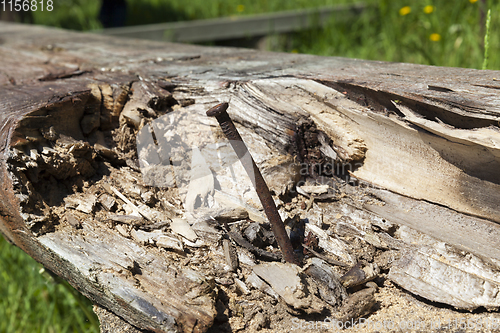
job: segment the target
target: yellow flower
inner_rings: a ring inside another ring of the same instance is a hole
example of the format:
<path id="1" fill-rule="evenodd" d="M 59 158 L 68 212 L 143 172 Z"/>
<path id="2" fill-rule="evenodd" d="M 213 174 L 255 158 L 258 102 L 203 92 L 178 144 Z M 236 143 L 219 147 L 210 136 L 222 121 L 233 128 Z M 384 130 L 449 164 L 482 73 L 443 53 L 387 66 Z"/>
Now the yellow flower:
<path id="1" fill-rule="evenodd" d="M 430 35 L 429 38 L 432 41 L 436 42 L 441 40 L 441 35 L 437 33 L 434 33 Z"/>
<path id="2" fill-rule="evenodd" d="M 424 12 L 424 13 L 428 14 L 432 13 L 435 9 L 435 7 L 431 5 L 426 5 L 428 6 L 425 6 L 423 10 Z"/>
<path id="3" fill-rule="evenodd" d="M 297 54 L 298 52 L 298 50 L 296 49 L 294 49 L 290 52 L 293 53 Z"/>
<path id="4" fill-rule="evenodd" d="M 478 1 L 479 0 L 469 0 L 470 3 L 474 3 Z"/>
<path id="5" fill-rule="evenodd" d="M 399 10 L 399 14 L 402 16 L 404 16 L 410 13 L 411 11 L 411 7 L 409 6 L 405 6 L 403 7 Z"/>
<path id="6" fill-rule="evenodd" d="M 240 4 L 240 5 L 237 6 L 237 11 L 241 13 L 242 12 L 245 10 L 245 6 Z"/>

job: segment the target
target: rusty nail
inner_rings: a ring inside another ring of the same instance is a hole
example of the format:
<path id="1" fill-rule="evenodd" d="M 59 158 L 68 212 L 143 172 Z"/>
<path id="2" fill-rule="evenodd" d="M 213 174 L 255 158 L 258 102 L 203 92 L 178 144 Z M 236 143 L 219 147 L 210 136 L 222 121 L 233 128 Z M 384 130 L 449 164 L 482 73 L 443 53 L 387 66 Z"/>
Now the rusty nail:
<path id="1" fill-rule="evenodd" d="M 259 170 L 237 130 L 234 124 L 226 111 L 228 107 L 228 103 L 224 102 L 213 107 L 206 112 L 207 116 L 216 118 L 224 134 L 229 141 L 250 178 L 254 187 L 263 206 L 278 244 L 282 252 L 285 261 L 294 264 L 299 265 L 297 258 L 296 258 L 289 238 L 268 187 Z"/>

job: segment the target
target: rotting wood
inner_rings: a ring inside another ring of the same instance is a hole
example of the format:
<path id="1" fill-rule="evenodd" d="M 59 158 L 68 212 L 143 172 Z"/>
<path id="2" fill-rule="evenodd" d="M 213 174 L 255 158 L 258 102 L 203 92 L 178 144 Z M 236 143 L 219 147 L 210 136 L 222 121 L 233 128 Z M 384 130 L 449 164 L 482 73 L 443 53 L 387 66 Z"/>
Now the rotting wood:
<path id="1" fill-rule="evenodd" d="M 264 223 L 249 182 L 240 177 L 242 171 L 234 166 L 239 182 L 234 185 L 225 170 L 215 170 L 209 187 L 181 189 L 154 187 L 143 177 L 135 149 L 137 133 L 165 115 L 176 117 L 188 146 L 198 146 L 201 154 L 211 152 L 203 147 L 215 124 L 195 117 L 217 103 L 230 100 L 229 112 L 239 123 L 242 135 L 273 192 L 293 199 L 279 204 L 282 217 L 289 218 L 288 224 L 308 218 L 307 228 L 324 241 L 310 247 L 329 260 L 343 256 L 351 265 L 369 256 L 395 283 L 424 298 L 468 310 L 483 306 L 491 310 L 498 309 L 498 287 L 500 223 L 498 163 L 499 122 L 498 72 L 267 53 L 238 49 L 216 48 L 122 40 L 45 28 L 1 24 L 0 100 L 0 177 L 1 181 L 0 230 L 6 238 L 74 286 L 93 301 L 139 328 L 160 331 L 204 331 L 213 325 L 216 314 L 217 287 L 228 292 L 238 278 L 239 292 L 247 295 L 243 284 L 257 286 L 250 294 L 266 291 L 256 295 L 267 303 L 278 294 L 251 273 L 256 260 L 242 248 L 238 248 L 240 277 L 225 271 L 225 258 L 219 242 L 222 232 L 209 216 L 214 213 L 229 212 L 228 222 L 247 217 Z M 184 216 L 183 198 L 222 197 L 233 204 L 224 203 L 216 209 Z M 304 191 L 327 185 L 328 201 L 320 202 L 292 192 L 303 168 L 294 168 L 294 160 L 305 163 L 310 177 L 298 186 Z M 172 220 L 179 217 L 187 218 L 199 240 L 175 239 L 168 228 Z M 471 300 L 463 290 L 450 290 L 450 298 L 434 291 L 437 282 L 446 284 L 458 276 L 471 279 Z M 233 325 L 251 323 L 253 316 L 230 297 Z M 150 223 L 147 232 L 132 224 L 109 222 L 112 215 L 135 215 Z M 303 309 L 309 303 L 288 298 L 300 311 L 313 312 L 332 305 L 315 298 L 310 309 Z M 362 316 L 372 309 L 373 298 L 358 296 L 370 307 L 354 313 L 347 302 L 343 318 Z M 428 276 L 411 268 L 424 260 L 439 268 Z M 305 299 L 311 300 L 316 282 L 306 280 L 309 292 Z M 214 182 L 234 191 L 218 193 Z M 351 295 L 373 295 L 371 287 L 358 294 Z M 291 329 L 282 321 L 273 328 Z M 337 274 L 347 272 L 347 268 L 335 267 Z M 436 262 L 439 253 L 447 262 Z M 199 167 L 214 169 L 208 162 Z M 336 156 L 329 166 L 327 156 Z M 161 172 L 159 165 L 149 171 Z M 245 221 L 235 227 L 247 228 Z M 404 234 L 407 227 L 416 232 Z M 407 251 L 419 251 L 409 257 Z"/>

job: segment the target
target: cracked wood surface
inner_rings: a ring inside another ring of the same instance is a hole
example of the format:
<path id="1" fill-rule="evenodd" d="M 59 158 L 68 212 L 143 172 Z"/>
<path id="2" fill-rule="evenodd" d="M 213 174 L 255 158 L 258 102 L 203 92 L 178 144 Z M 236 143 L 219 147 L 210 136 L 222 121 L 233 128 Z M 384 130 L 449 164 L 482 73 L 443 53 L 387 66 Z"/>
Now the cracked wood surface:
<path id="1" fill-rule="evenodd" d="M 230 100 L 229 113 L 242 125 L 253 130 L 279 151 L 285 152 L 293 138 L 298 120 L 309 118 L 332 139 L 332 146 L 353 176 L 374 186 L 373 192 L 385 205 L 364 208 L 368 211 L 397 224 L 408 225 L 424 233 L 488 259 L 500 261 L 500 213 L 498 206 L 500 195 L 499 163 L 500 159 L 500 101 L 498 95 L 500 72 L 391 63 L 290 54 L 282 54 L 230 48 L 213 48 L 112 38 L 39 27 L 0 23 L 0 155 L 1 200 L 0 205 L 0 231 L 12 242 L 69 282 L 91 299 L 140 328 L 158 331 L 204 331 L 213 321 L 212 307 L 187 303 L 182 297 L 172 296 L 171 289 L 177 286 L 182 290 L 199 289 L 192 298 L 211 297 L 205 292 L 211 283 L 188 272 L 173 272 L 160 260 L 152 265 L 133 244 L 121 243 L 101 251 L 103 246 L 117 240 L 110 234 L 107 243 L 100 232 L 87 239 L 57 231 L 35 238 L 19 213 L 19 199 L 15 195 L 6 160 L 9 148 L 37 139 L 38 117 L 47 109 L 52 116 L 42 124 L 56 126 L 59 133 L 68 133 L 79 139 L 86 136 L 74 123 L 63 119 L 84 117 L 83 105 L 91 98 L 92 84 L 118 86 L 145 80 L 169 90 L 181 105 L 199 104 L 207 108 L 219 102 Z M 123 269 L 134 265 L 134 261 L 151 272 L 138 277 Z M 88 237 L 100 228 L 88 224 L 84 231 Z M 171 273 L 177 277 L 172 288 L 166 279 Z M 84 256 L 76 250 L 78 244 L 87 249 Z M 138 283 L 145 288 L 138 293 L 132 286 Z M 162 304 L 162 297 L 170 297 L 171 304 Z M 138 253 L 131 257 L 119 253 Z"/>
<path id="2" fill-rule="evenodd" d="M 366 155 L 360 153 L 358 157 L 365 158 L 362 166 L 354 174 L 401 194 L 435 202 L 466 213 L 500 221 L 496 207 L 499 197 L 498 184 L 500 180 L 497 172 L 500 143 L 498 137 L 499 100 L 497 91 L 500 87 L 497 72 L 400 64 L 298 55 L 282 55 L 238 49 L 201 47 L 115 39 L 74 33 L 69 38 L 67 32 L 37 28 L 23 29 L 12 26 L 4 29 L 3 60 L 1 75 L 5 86 L 4 95 L 21 85 L 37 82 L 57 73 L 66 78 L 58 80 L 67 84 L 75 80 L 83 86 L 99 75 L 111 78 L 123 72 L 142 77 L 170 79 L 176 84 L 193 90 L 202 89 L 201 95 L 211 94 L 212 99 L 228 99 L 233 92 L 241 96 L 241 109 L 232 111 L 245 123 L 259 126 L 259 132 L 274 144 L 287 144 L 286 129 L 290 129 L 298 116 L 307 114 L 316 119 L 332 134 L 345 135 L 348 130 L 354 141 L 339 137 L 340 142 L 356 152 L 356 142 L 372 143 Z M 347 129 L 336 129 L 335 123 L 352 118 Z M 321 106 L 308 111 L 306 101 Z M 18 59 L 23 59 L 23 67 L 16 66 Z M 423 164 L 412 163 L 408 165 L 411 160 L 422 160 Z M 348 97 L 350 102 L 342 99 L 341 93 Z M 277 89 L 274 93 L 260 89 Z M 78 75 L 74 77 L 68 74 L 76 71 Z M 11 81 L 16 82 L 16 87 L 12 87 Z M 394 144 L 392 150 L 386 144 Z"/>

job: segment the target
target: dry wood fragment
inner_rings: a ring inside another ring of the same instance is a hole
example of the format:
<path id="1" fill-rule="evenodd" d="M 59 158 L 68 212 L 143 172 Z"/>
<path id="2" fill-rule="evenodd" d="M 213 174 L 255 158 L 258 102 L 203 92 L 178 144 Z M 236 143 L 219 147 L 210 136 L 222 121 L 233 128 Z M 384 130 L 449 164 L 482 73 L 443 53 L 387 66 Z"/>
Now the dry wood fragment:
<path id="1" fill-rule="evenodd" d="M 347 288 L 355 286 L 360 285 L 373 279 L 379 274 L 379 267 L 375 264 L 364 264 L 359 262 L 351 268 L 347 273 L 340 278 L 341 283 Z"/>
<path id="2" fill-rule="evenodd" d="M 270 285 L 265 282 L 253 272 L 247 277 L 247 282 L 253 287 L 262 291 L 277 299 L 279 298 L 279 296 L 271 287 Z"/>
<path id="3" fill-rule="evenodd" d="M 354 264 L 354 260 L 349 252 L 347 247 L 345 243 L 341 240 L 335 237 L 336 236 L 330 237 L 328 236 L 325 231 L 314 225 L 308 223 L 305 228 L 306 232 L 311 232 L 316 235 L 319 239 L 319 245 L 325 252 L 334 254 L 338 258 L 340 258 L 342 263 L 350 265 Z"/>
<path id="4" fill-rule="evenodd" d="M 232 245 L 230 241 L 225 239 L 224 241 L 223 239 L 223 247 L 224 253 L 226 260 L 226 262 L 231 271 L 236 271 L 238 267 L 238 259 L 236 251 Z"/>
<path id="5" fill-rule="evenodd" d="M 275 253 L 264 250 L 253 245 L 241 236 L 238 232 L 234 231 L 228 231 L 227 233 L 230 238 L 236 243 L 241 246 L 245 248 L 256 255 L 268 260 L 277 260 L 281 259 L 281 253 L 277 252 Z"/>
<path id="6" fill-rule="evenodd" d="M 329 304 L 333 306 L 341 304 L 344 299 L 348 297 L 344 287 L 342 285 L 336 272 L 329 266 L 325 262 L 320 259 L 312 258 L 310 262 L 310 266 L 304 269 L 305 273 L 312 277 L 320 284 L 319 293 L 322 299 Z"/>
<path id="7" fill-rule="evenodd" d="M 240 292 L 241 293 L 245 295 L 247 295 L 251 292 L 250 291 L 244 282 L 236 278 L 234 280 L 236 286 Z"/>
<path id="8" fill-rule="evenodd" d="M 445 243 L 406 227 L 402 227 L 398 232 L 404 241 L 420 239 L 420 243 L 425 244 L 417 247 L 410 251 L 404 251 L 401 258 L 392 265 L 388 278 L 404 288 L 429 300 L 449 304 L 460 309 L 472 310 L 480 307 L 484 307 L 490 310 L 497 310 L 500 306 L 500 297 L 498 292 L 500 288 L 500 266 L 495 262 L 477 256 L 466 251 L 460 250 Z"/>
<path id="9" fill-rule="evenodd" d="M 372 288 L 367 288 L 359 291 L 351 295 L 344 305 L 342 307 L 338 317 L 338 320 L 343 323 L 349 322 L 354 320 L 355 321 L 359 318 L 366 318 L 369 314 L 373 312 L 376 302 L 374 295 L 376 289 Z"/>
<path id="10" fill-rule="evenodd" d="M 178 218 L 174 218 L 170 224 L 169 226 L 172 231 L 173 232 L 187 239 L 192 242 L 197 242 L 195 241 L 199 238 L 195 232 L 191 227 L 186 220 Z"/>
<path id="11" fill-rule="evenodd" d="M 325 305 L 313 295 L 313 291 L 307 288 L 307 287 L 303 282 L 300 273 L 300 268 L 296 265 L 285 263 L 274 263 L 266 263 L 258 265 L 252 267 L 254 273 L 268 283 L 285 302 L 293 308 L 302 310 L 308 313 L 318 313 L 322 311 Z"/>

